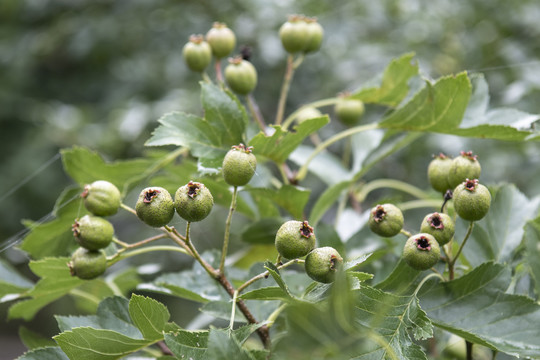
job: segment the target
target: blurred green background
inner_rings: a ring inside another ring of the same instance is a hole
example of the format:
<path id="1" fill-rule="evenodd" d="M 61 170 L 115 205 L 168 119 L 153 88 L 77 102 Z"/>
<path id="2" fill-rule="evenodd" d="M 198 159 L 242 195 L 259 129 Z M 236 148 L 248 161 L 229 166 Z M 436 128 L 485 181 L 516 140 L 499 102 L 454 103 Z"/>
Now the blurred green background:
<path id="1" fill-rule="evenodd" d="M 267 120 L 273 118 L 285 65 L 285 55 L 276 32 L 289 14 L 300 13 L 317 17 L 327 33 L 319 53 L 308 56 L 295 75 L 287 108 L 288 113 L 304 103 L 336 95 L 340 91 L 353 90 L 382 70 L 391 59 L 407 52 L 414 51 L 424 77 L 433 78 L 462 71 L 484 73 L 490 87 L 491 107 L 509 106 L 536 114 L 540 113 L 540 3 L 535 0 L 508 1 L 500 0 L 476 0 L 465 2 L 446 0 L 365 1 L 279 0 L 190 1 L 142 0 L 125 1 L 89 0 L 3 0 L 0 4 L 0 184 L 0 246 L 17 242 L 23 229 L 21 218 L 36 220 L 48 215 L 60 191 L 72 182 L 63 172 L 58 156 L 59 149 L 77 144 L 97 150 L 107 159 L 133 158 L 144 153 L 144 144 L 162 114 L 174 110 L 199 113 L 198 75 L 190 72 L 183 63 L 180 51 L 191 33 L 206 33 L 214 21 L 224 22 L 237 33 L 238 44 L 253 48 L 252 61 L 259 71 L 259 84 L 254 94 Z M 455 155 L 461 150 L 472 150 L 478 154 L 483 167 L 482 177 L 490 184 L 506 181 L 513 182 L 528 196 L 540 193 L 540 150 L 537 143 L 521 144 L 438 135 L 424 136 L 412 146 L 388 158 L 368 174 L 366 178 L 389 177 L 404 180 L 427 189 L 425 170 L 432 154 L 442 151 Z M 0 347 L 6 360 L 24 352 L 22 346 L 14 339 L 20 322 L 5 320 L 6 306 L 0 306 Z M 52 335 L 56 332 L 51 314 L 57 309 L 51 306 L 28 326 Z M 11 247 L 0 255 L 23 268 L 28 259 Z M 323 137 L 343 127 L 333 122 L 323 133 Z"/>

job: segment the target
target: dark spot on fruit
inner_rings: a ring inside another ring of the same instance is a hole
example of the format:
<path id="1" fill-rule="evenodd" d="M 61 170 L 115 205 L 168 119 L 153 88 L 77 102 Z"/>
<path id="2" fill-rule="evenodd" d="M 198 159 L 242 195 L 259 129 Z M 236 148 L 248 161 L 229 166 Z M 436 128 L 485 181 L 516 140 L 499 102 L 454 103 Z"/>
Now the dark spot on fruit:
<path id="1" fill-rule="evenodd" d="M 80 234 L 80 223 L 77 221 L 76 220 L 72 226 L 73 235 L 76 237 L 78 237 Z"/>
<path id="2" fill-rule="evenodd" d="M 313 227 L 310 226 L 307 221 L 304 221 L 300 229 L 301 235 L 306 238 L 308 238 L 312 236 L 313 234 Z"/>
<path id="3" fill-rule="evenodd" d="M 442 221 L 441 217 L 438 213 L 434 213 L 429 219 L 431 227 L 438 229 L 444 229 L 444 225 Z"/>
<path id="4" fill-rule="evenodd" d="M 338 260 L 336 256 L 334 255 L 332 255 L 330 261 L 330 270 L 335 271 L 337 267 Z"/>
<path id="5" fill-rule="evenodd" d="M 160 192 L 159 190 L 155 190 L 151 189 L 145 192 L 143 203 L 150 203 Z"/>
<path id="6" fill-rule="evenodd" d="M 373 214 L 375 222 L 381 222 L 384 218 L 386 215 L 386 213 L 382 205 L 378 205 L 374 211 Z"/>
<path id="7" fill-rule="evenodd" d="M 424 237 L 419 237 L 421 238 L 416 239 L 417 244 L 417 248 L 421 250 L 427 251 L 431 250 L 431 246 L 430 245 L 429 240 Z"/>
<path id="8" fill-rule="evenodd" d="M 200 189 L 201 184 L 199 183 L 194 182 L 190 181 L 187 185 L 188 185 L 188 191 L 187 195 L 192 198 L 194 198 L 198 193 Z"/>
<path id="9" fill-rule="evenodd" d="M 471 179 L 466 179 L 465 184 L 465 189 L 466 189 L 472 192 L 473 190 L 474 192 L 478 184 L 478 180 L 474 179 L 470 180 Z"/>

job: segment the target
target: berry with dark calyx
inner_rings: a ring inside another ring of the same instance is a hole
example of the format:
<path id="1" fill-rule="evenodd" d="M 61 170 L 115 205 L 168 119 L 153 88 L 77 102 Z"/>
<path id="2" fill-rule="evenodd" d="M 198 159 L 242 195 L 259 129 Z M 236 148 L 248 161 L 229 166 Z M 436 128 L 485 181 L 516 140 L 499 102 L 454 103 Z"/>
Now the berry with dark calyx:
<path id="1" fill-rule="evenodd" d="M 460 184 L 468 179 L 479 179 L 481 172 L 481 167 L 476 155 L 473 155 L 472 151 L 466 152 L 462 151 L 459 156 L 453 159 L 449 170 L 448 177 L 448 181 L 450 188 L 454 188 Z"/>
<path id="2" fill-rule="evenodd" d="M 296 120 L 298 124 L 299 124 L 307 120 L 315 118 L 322 117 L 323 115 L 318 109 L 314 107 L 309 106 L 301 109 L 298 113 L 296 117 Z"/>
<path id="3" fill-rule="evenodd" d="M 114 232 L 113 226 L 110 222 L 103 218 L 89 215 L 86 215 L 81 218 L 76 220 L 72 226 L 73 233 L 76 239 L 81 246 L 89 250 L 98 250 L 107 247 L 111 242 L 113 238 Z"/>
<path id="4" fill-rule="evenodd" d="M 337 251 L 331 247 L 321 247 L 313 250 L 308 254 L 305 260 L 305 270 L 308 276 L 314 280 L 323 283 L 329 283 L 334 282 L 335 274 L 339 268 L 343 263 L 343 259 Z"/>
<path id="5" fill-rule="evenodd" d="M 472 221 L 477 221 L 483 218 L 489 210 L 491 202 L 491 196 L 489 190 L 484 185 L 480 184 L 477 179 L 467 179 L 466 181 L 456 187 L 453 193 L 454 208 L 459 217 L 465 220 Z"/>
<path id="6" fill-rule="evenodd" d="M 76 276 L 84 280 L 89 280 L 94 279 L 103 274 L 107 268 L 107 261 L 105 253 L 101 250 L 95 251 L 90 251 L 80 246 L 73 254 L 69 263 L 68 264 L 69 269 L 72 276 Z"/>
<path id="7" fill-rule="evenodd" d="M 173 218 L 175 209 L 174 206 L 174 202 L 170 194 L 166 189 L 159 187 L 149 187 L 141 191 L 135 208 L 138 217 L 145 223 L 153 227 L 160 227 L 169 223 Z"/>
<path id="8" fill-rule="evenodd" d="M 284 223 L 279 229 L 276 234 L 275 241 L 275 245 L 278 252 L 283 258 L 290 259 L 300 258 L 308 254 L 315 246 L 316 238 L 312 228 L 307 221 L 301 221 L 291 220 Z"/>
<path id="9" fill-rule="evenodd" d="M 234 146 L 228 151 L 223 160 L 222 169 L 223 176 L 226 183 L 233 186 L 242 186 L 248 184 L 255 173 L 257 162 L 255 155 L 252 152 L 252 147 L 247 147 L 243 144 L 239 144 Z"/>
<path id="10" fill-rule="evenodd" d="M 184 45 L 182 52 L 184 60 L 190 69 L 195 72 L 200 72 L 204 71 L 206 67 L 210 64 L 212 57 L 212 50 L 209 44 L 205 41 L 203 35 L 190 35 L 189 42 Z"/>
<path id="11" fill-rule="evenodd" d="M 453 162 L 449 157 L 442 153 L 438 155 L 434 156 L 428 167 L 428 179 L 432 187 L 437 191 L 443 193 L 450 189 L 452 189 L 456 186 L 451 186 L 448 180 L 451 166 Z"/>
<path id="12" fill-rule="evenodd" d="M 85 186 L 81 196 L 84 200 L 85 208 L 93 214 L 97 216 L 108 216 L 116 214 L 121 204 L 121 196 L 120 192 L 116 186 L 108 181 L 99 180 Z"/>
<path id="13" fill-rule="evenodd" d="M 403 229 L 404 219 L 401 210 L 392 204 L 379 204 L 371 209 L 368 223 L 370 228 L 374 233 L 383 237 L 391 237 L 397 235 Z"/>
<path id="14" fill-rule="evenodd" d="M 175 194 L 174 206 L 180 217 L 189 222 L 197 222 L 202 220 L 208 216 L 213 206 L 213 198 L 207 187 L 201 183 L 191 181 L 178 189 Z"/>
<path id="15" fill-rule="evenodd" d="M 324 31 L 321 25 L 318 23 L 316 18 L 312 17 L 306 17 L 305 19 L 307 31 L 307 42 L 303 52 L 307 53 L 314 52 L 320 48 L 324 34 Z"/>
<path id="16" fill-rule="evenodd" d="M 363 102 L 360 100 L 344 97 L 347 95 L 341 95 L 339 99 L 334 108 L 335 114 L 339 121 L 348 126 L 352 126 L 358 123 L 365 112 L 365 108 Z"/>
<path id="17" fill-rule="evenodd" d="M 229 87 L 236 93 L 242 95 L 246 95 L 252 92 L 255 88 L 257 84 L 257 72 L 254 66 L 249 61 L 243 60 L 241 57 L 229 58 L 229 63 L 225 69 L 224 73 L 225 75 L 225 79 Z"/>
<path id="18" fill-rule="evenodd" d="M 411 267 L 417 270 L 427 270 L 434 266 L 438 261 L 440 257 L 440 247 L 436 240 L 432 235 L 425 233 L 422 233 L 409 237 L 404 247 L 403 256 L 404 261 Z"/>
<path id="19" fill-rule="evenodd" d="M 424 218 L 421 225 L 420 232 L 425 233 L 432 235 L 437 241 L 440 245 L 444 245 L 450 241 L 454 235 L 455 229 L 454 223 L 451 217 L 446 214 L 442 213 L 434 212 L 436 213 L 429 214 Z"/>
<path id="20" fill-rule="evenodd" d="M 287 52 L 292 54 L 304 51 L 309 43 L 310 37 L 309 33 L 308 26 L 303 15 L 291 15 L 285 23 L 281 26 L 279 30 L 279 34 L 282 44 L 284 48 Z"/>
<path id="21" fill-rule="evenodd" d="M 227 56 L 232 52 L 235 47 L 236 43 L 236 37 L 233 31 L 226 26 L 226 24 L 218 22 L 214 22 L 212 29 L 209 30 L 206 35 L 206 40 L 210 46 L 212 50 L 214 56 L 219 59 L 223 58 Z"/>

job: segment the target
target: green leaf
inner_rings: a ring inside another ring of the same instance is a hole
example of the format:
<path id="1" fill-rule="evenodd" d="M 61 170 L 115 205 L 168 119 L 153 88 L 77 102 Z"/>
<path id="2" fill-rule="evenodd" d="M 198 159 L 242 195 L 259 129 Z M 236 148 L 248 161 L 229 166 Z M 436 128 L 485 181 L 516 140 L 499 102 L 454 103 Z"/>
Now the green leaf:
<path id="1" fill-rule="evenodd" d="M 277 258 L 278 254 L 277 250 L 274 243 L 270 244 L 264 245 L 254 245 L 250 246 L 234 264 L 238 268 L 245 269 L 249 269 L 253 264 L 266 261 Z"/>
<path id="2" fill-rule="evenodd" d="M 29 329 L 22 325 L 19 329 L 19 338 L 28 349 L 31 350 L 39 348 L 56 346 L 56 343 L 51 339 Z"/>
<path id="3" fill-rule="evenodd" d="M 241 237 L 242 241 L 246 243 L 253 244 L 274 244 L 277 231 L 284 222 L 283 218 L 263 218 L 255 222 L 249 224 L 243 229 Z"/>
<path id="4" fill-rule="evenodd" d="M 133 322 L 141 332 L 144 338 L 150 340 L 158 340 L 163 339 L 163 332 L 170 316 L 169 312 L 166 306 L 154 299 L 133 294 L 129 303 L 129 313 Z"/>
<path id="5" fill-rule="evenodd" d="M 17 358 L 16 360 L 67 360 L 69 359 L 65 353 L 58 347 L 48 347 L 44 348 L 37 349 L 27 352 L 23 355 Z"/>
<path id="6" fill-rule="evenodd" d="M 405 130 L 408 131 L 425 131 L 448 132 L 458 127 L 462 119 L 471 94 L 471 85 L 466 73 L 461 73 L 454 76 L 449 76 L 440 78 L 433 84 L 426 80 L 426 86 L 421 90 L 407 103 L 392 113 L 381 122 L 380 126 L 384 128 Z"/>
<path id="7" fill-rule="evenodd" d="M 292 298 L 292 295 L 281 275 L 277 267 L 272 263 L 268 261 L 264 263 L 265 268 L 274 279 L 278 285 L 289 298 Z"/>
<path id="8" fill-rule="evenodd" d="M 134 339 L 114 331 L 84 327 L 80 327 L 61 333 L 53 338 L 67 355 L 72 360 L 115 360 L 139 350 L 153 343 L 147 340 Z"/>
<path id="9" fill-rule="evenodd" d="M 540 344 L 538 340 L 540 336 L 540 306 L 531 299 L 524 296 L 505 293 L 511 281 L 511 269 L 504 265 L 492 263 L 485 263 L 458 279 L 443 283 L 432 281 L 427 282 L 420 291 L 419 296 L 423 308 L 427 313 L 434 325 L 458 335 L 471 342 L 483 345 L 514 356 L 540 358 Z"/>
<path id="10" fill-rule="evenodd" d="M 298 219 L 302 219 L 305 206 L 309 200 L 310 190 L 301 187 L 290 185 L 284 185 L 277 190 L 266 188 L 255 188 L 245 189 L 248 191 L 255 197 L 260 196 L 270 199 L 288 212 L 294 217 Z"/>
<path id="11" fill-rule="evenodd" d="M 0 303 L 9 301 L 17 298 L 28 289 L 32 287 L 34 284 L 23 276 L 12 266 L 7 262 L 0 258 Z"/>
<path id="12" fill-rule="evenodd" d="M 250 140 L 249 145 L 254 147 L 254 154 L 258 156 L 264 156 L 280 164 L 284 163 L 292 152 L 299 146 L 306 137 L 315 132 L 324 126 L 330 121 L 326 114 L 325 116 L 307 120 L 297 125 L 290 131 L 283 130 L 281 126 L 273 125 L 274 133 L 268 136 L 261 132 L 259 133 Z"/>
<path id="13" fill-rule="evenodd" d="M 208 359 L 217 360 L 228 360 L 232 359 L 245 360 L 255 360 L 248 352 L 241 348 L 240 344 L 232 334 L 232 333 L 226 330 L 211 328 L 210 331 L 208 341 L 208 348 L 207 353 Z"/>
<path id="14" fill-rule="evenodd" d="M 230 320 L 232 311 L 232 300 L 223 301 L 213 301 L 203 304 L 199 310 L 204 313 L 218 319 Z M 243 314 L 237 310 L 235 312 L 235 322 L 247 322 L 247 320 Z"/>
<path id="15" fill-rule="evenodd" d="M 414 76 L 418 74 L 418 65 L 416 61 L 413 61 L 414 53 L 409 53 L 395 59 L 388 65 L 383 74 L 381 79 L 375 79 L 371 81 L 366 85 L 359 89 L 353 92 L 351 97 L 357 99 L 361 100 L 366 103 L 373 103 L 387 105 L 393 107 L 397 106 L 407 94 L 409 90 L 408 82 Z M 372 83 L 378 84 L 373 87 Z"/>
<path id="16" fill-rule="evenodd" d="M 540 218 L 538 218 L 533 221 L 528 222 L 525 228 L 525 233 L 524 237 L 526 250 L 525 259 L 529 269 L 529 271 L 534 282 L 534 289 L 538 299 L 540 295 L 540 252 L 539 248 L 540 238 Z"/>
<path id="17" fill-rule="evenodd" d="M 316 226 L 319 222 L 322 217 L 342 195 L 346 191 L 348 191 L 348 188 L 352 181 L 343 181 L 329 187 L 323 192 L 317 200 L 311 211 L 310 217 L 310 222 L 312 226 Z"/>
<path id="18" fill-rule="evenodd" d="M 290 295 L 280 287 L 273 286 L 275 287 L 266 287 L 253 290 L 242 294 L 239 298 L 246 300 L 290 300 Z"/>
<path id="19" fill-rule="evenodd" d="M 481 221 L 477 223 L 473 229 L 472 237 L 464 248 L 463 253 L 466 259 L 475 267 L 488 260 L 494 260 L 498 262 L 504 262 L 509 261 L 522 241 L 524 233 L 524 227 L 528 221 L 536 217 L 540 206 L 540 197 L 529 199 L 516 188 L 515 185 L 505 185 L 496 189 L 492 189 L 492 201 L 490 209 L 486 217 Z M 463 222 L 458 222 L 459 227 L 456 235 L 456 239 L 462 239 L 464 236 L 464 229 Z"/>
<path id="20" fill-rule="evenodd" d="M 422 272 L 414 269 L 407 265 L 404 260 L 400 258 L 399 262 L 396 265 L 388 277 L 381 282 L 376 285 L 377 289 L 387 292 L 391 292 L 395 294 L 408 294 L 413 292 L 411 288 L 416 281 L 422 273 Z"/>
<path id="21" fill-rule="evenodd" d="M 93 313 L 96 311 L 101 300 L 114 295 L 114 292 L 103 278 L 98 278 L 91 281 L 86 281 L 69 293 L 75 300 L 77 308 L 88 313 Z"/>
<path id="22" fill-rule="evenodd" d="M 420 307 L 416 296 L 399 296 L 384 292 L 368 286 L 364 286 L 355 292 L 358 296 L 356 304 L 357 311 L 356 320 L 367 329 L 375 330 L 379 335 L 370 334 L 368 338 L 371 345 L 359 356 L 354 359 L 426 359 L 425 355 L 419 346 L 411 341 L 408 330 L 412 330 L 415 340 L 426 339 L 433 336 L 432 325 L 426 314 Z"/>
<path id="23" fill-rule="evenodd" d="M 32 299 L 20 301 L 9 308 L 9 318 L 21 318 L 27 320 L 32 319 L 37 312 L 46 305 L 63 296 L 73 289 L 80 285 L 85 281 L 71 275 L 67 263 L 70 258 L 48 258 L 38 261 L 31 261 L 29 264 L 31 270 L 41 278 L 36 285 L 25 294 Z"/>
<path id="24" fill-rule="evenodd" d="M 209 358 L 206 355 L 209 333 L 208 331 L 196 331 L 180 330 L 176 332 L 165 334 L 165 343 L 177 358 L 193 359 L 194 360 L 205 360 Z"/>

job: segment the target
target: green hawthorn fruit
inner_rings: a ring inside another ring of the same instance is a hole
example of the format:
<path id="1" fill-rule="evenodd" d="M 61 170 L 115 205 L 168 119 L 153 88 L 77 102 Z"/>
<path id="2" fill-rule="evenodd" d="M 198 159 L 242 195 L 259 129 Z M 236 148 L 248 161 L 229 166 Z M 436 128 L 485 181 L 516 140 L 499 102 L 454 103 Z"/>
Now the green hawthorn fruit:
<path id="1" fill-rule="evenodd" d="M 236 44 L 236 37 L 233 31 L 226 26 L 226 24 L 218 22 L 214 22 L 212 29 L 209 30 L 206 35 L 206 40 L 210 46 L 213 54 L 216 58 L 220 59 L 225 57 L 229 55 L 233 50 Z"/>
<path id="2" fill-rule="evenodd" d="M 422 233 L 409 237 L 404 247 L 403 256 L 404 261 L 411 267 L 417 270 L 426 270 L 434 266 L 438 261 L 440 257 L 440 247 L 436 240 L 432 235 L 425 233 Z"/>
<path id="3" fill-rule="evenodd" d="M 316 18 L 305 17 L 307 33 L 307 38 L 306 45 L 303 51 L 306 53 L 315 52 L 320 48 L 324 34 L 324 31 L 321 25 L 318 23 Z"/>
<path id="4" fill-rule="evenodd" d="M 238 145 L 234 146 L 227 153 L 224 158 L 222 166 L 222 172 L 226 183 L 233 186 L 242 186 L 248 184 L 255 173 L 257 164 L 256 156 L 252 152 L 252 147 L 247 147 L 242 144 Z"/>
<path id="5" fill-rule="evenodd" d="M 337 119 L 347 126 L 352 126 L 357 124 L 359 122 L 365 111 L 364 103 L 360 100 L 342 97 L 341 97 L 336 104 L 334 109 Z"/>
<path id="6" fill-rule="evenodd" d="M 335 275 L 338 269 L 343 263 L 343 259 L 337 251 L 331 247 L 322 247 L 320 248 L 316 248 L 308 254 L 305 260 L 305 270 L 308 276 L 314 280 L 323 283 L 330 283 L 334 281 Z"/>
<path id="7" fill-rule="evenodd" d="M 189 183 L 177 189 L 175 195 L 174 206 L 180 217 L 189 222 L 197 222 L 202 220 L 208 216 L 213 206 L 213 198 L 207 187 L 201 183 L 190 181 Z"/>
<path id="8" fill-rule="evenodd" d="M 456 187 L 453 193 L 454 208 L 459 217 L 465 220 L 472 221 L 477 221 L 483 218 L 489 210 L 491 202 L 491 196 L 489 190 L 484 185 L 480 184 L 477 179 L 467 179 L 466 181 Z"/>
<path id="9" fill-rule="evenodd" d="M 173 218 L 175 209 L 172 197 L 166 189 L 159 187 L 149 187 L 141 191 L 135 208 L 138 217 L 147 224 L 153 227 L 160 227 L 169 223 Z"/>
<path id="10" fill-rule="evenodd" d="M 479 179 L 481 172 L 481 167 L 476 155 L 473 155 L 472 151 L 466 152 L 462 151 L 459 156 L 453 159 L 449 170 L 448 177 L 448 182 L 451 189 L 455 188 L 457 186 L 468 179 Z"/>
<path id="11" fill-rule="evenodd" d="M 433 236 L 441 246 L 444 245 L 450 241 L 454 235 L 455 230 L 453 221 L 451 217 L 446 214 L 442 213 L 434 212 L 436 213 L 429 214 L 424 218 L 421 225 L 420 232 L 429 234 Z"/>
<path id="12" fill-rule="evenodd" d="M 182 52 L 184 60 L 189 68 L 193 71 L 198 72 L 203 72 L 210 63 L 212 58 L 212 50 L 209 44 L 205 41 L 203 35 L 191 35 L 188 42 L 184 46 Z"/>
<path id="13" fill-rule="evenodd" d="M 284 48 L 287 52 L 292 54 L 304 51 L 308 45 L 310 40 L 310 36 L 308 26 L 303 15 L 291 15 L 285 23 L 280 27 L 279 32 L 280 39 Z"/>
<path id="14" fill-rule="evenodd" d="M 368 223 L 371 231 L 383 237 L 391 237 L 397 235 L 403 229 L 404 219 L 401 210 L 392 204 L 379 204 L 371 209 Z"/>
<path id="15" fill-rule="evenodd" d="M 301 109 L 298 113 L 296 117 L 296 120 L 298 124 L 299 124 L 307 120 L 315 118 L 322 117 L 323 115 L 318 109 L 314 107 L 309 106 Z"/>
<path id="16" fill-rule="evenodd" d="M 246 95 L 252 92 L 255 88 L 257 84 L 257 72 L 254 66 L 248 61 L 244 60 L 240 57 L 237 57 L 229 59 L 229 63 L 225 69 L 224 73 L 226 82 L 232 91 L 241 95 Z"/>
<path id="17" fill-rule="evenodd" d="M 99 180 L 85 186 L 81 196 L 84 200 L 85 208 L 93 214 L 97 216 L 108 216 L 116 214 L 121 204 L 121 196 L 120 192 L 116 186 L 108 181 Z"/>
<path id="18" fill-rule="evenodd" d="M 275 241 L 275 245 L 277 250 L 282 257 L 288 259 L 293 259 L 305 256 L 315 247 L 316 238 L 312 228 L 307 221 L 301 221 L 291 220 L 284 223 L 279 229 L 276 234 Z"/>
<path id="19" fill-rule="evenodd" d="M 428 179 L 432 187 L 437 191 L 444 193 L 448 190 L 452 189 L 456 186 L 451 186 L 448 181 L 451 165 L 452 167 L 452 161 L 449 157 L 442 153 L 438 155 L 434 156 L 434 158 L 430 163 L 428 167 Z"/>
<path id="20" fill-rule="evenodd" d="M 76 276 L 84 280 L 88 280 L 96 278 L 104 273 L 107 268 L 107 261 L 105 253 L 101 250 L 95 251 L 88 250 L 80 246 L 73 254 L 68 265 L 72 276 Z"/>
<path id="21" fill-rule="evenodd" d="M 98 250 L 107 247 L 111 242 L 113 238 L 114 232 L 113 226 L 110 222 L 103 218 L 89 215 L 86 215 L 81 218 L 76 220 L 72 226 L 72 230 L 75 237 L 81 246 L 89 250 Z"/>

